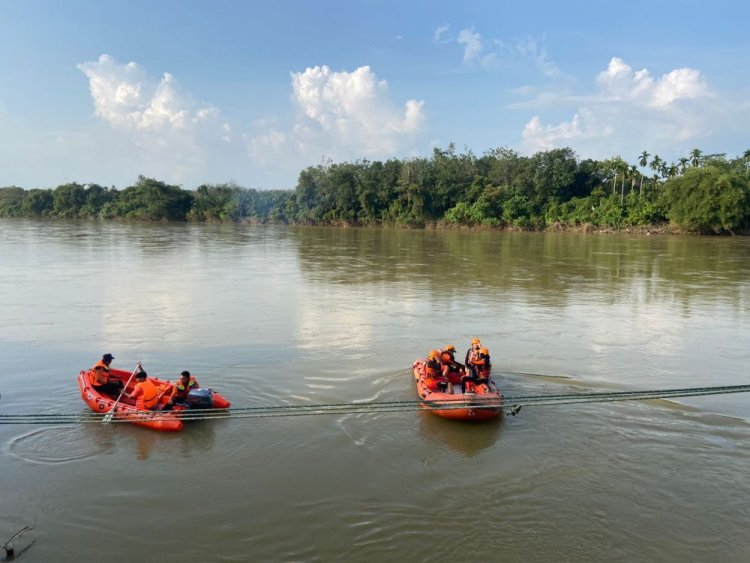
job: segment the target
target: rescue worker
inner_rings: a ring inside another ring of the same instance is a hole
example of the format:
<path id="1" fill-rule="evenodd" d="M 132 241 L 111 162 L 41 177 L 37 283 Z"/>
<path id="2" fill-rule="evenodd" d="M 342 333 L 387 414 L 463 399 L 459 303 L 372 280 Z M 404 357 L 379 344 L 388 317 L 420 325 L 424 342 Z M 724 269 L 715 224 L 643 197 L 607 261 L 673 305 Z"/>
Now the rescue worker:
<path id="1" fill-rule="evenodd" d="M 474 389 L 478 386 L 484 384 L 489 391 L 489 381 L 491 370 L 491 363 L 489 351 L 486 347 L 482 347 L 471 353 L 467 364 L 471 376 L 462 378 L 462 392 L 466 392 L 467 386 Z"/>
<path id="2" fill-rule="evenodd" d="M 162 410 L 171 410 L 175 404 L 183 404 L 186 402 L 188 395 L 191 390 L 200 388 L 200 386 L 196 379 L 192 377 L 189 371 L 182 371 L 180 375 L 180 379 L 176 382 L 169 400 Z"/>
<path id="3" fill-rule="evenodd" d="M 110 368 L 114 356 L 109 353 L 105 353 L 102 357 L 91 369 L 90 376 L 92 387 L 101 393 L 109 395 L 115 395 L 119 394 L 123 387 L 122 381 L 112 379 Z"/>
<path id="4" fill-rule="evenodd" d="M 440 391 L 452 394 L 453 390 L 450 381 L 443 375 L 443 367 L 440 360 L 440 350 L 432 350 L 429 355 L 424 367 L 424 383 L 427 388 L 432 391 Z"/>
<path id="5" fill-rule="evenodd" d="M 142 369 L 136 373 L 136 383 L 133 392 L 124 394 L 127 398 L 136 399 L 135 407 L 140 410 L 152 410 L 156 407 L 161 396 L 159 387 L 147 378 L 147 372 Z"/>
<path id="6" fill-rule="evenodd" d="M 470 360 L 473 353 L 474 355 L 481 347 L 481 343 L 479 338 L 473 338 L 471 341 L 470 348 L 466 351 L 465 362 L 466 368 L 471 372 L 471 364 Z"/>
<path id="7" fill-rule="evenodd" d="M 462 375 L 464 369 L 463 365 L 455 360 L 455 354 L 456 350 L 455 346 L 449 344 L 440 350 L 440 358 L 442 366 L 442 374 L 453 384 L 458 384 Z"/>

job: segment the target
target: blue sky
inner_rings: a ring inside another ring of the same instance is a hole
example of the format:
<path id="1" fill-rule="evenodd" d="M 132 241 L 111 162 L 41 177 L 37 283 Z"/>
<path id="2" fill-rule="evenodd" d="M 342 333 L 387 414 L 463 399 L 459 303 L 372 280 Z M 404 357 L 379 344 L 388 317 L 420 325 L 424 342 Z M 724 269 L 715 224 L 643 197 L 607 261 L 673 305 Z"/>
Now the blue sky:
<path id="1" fill-rule="evenodd" d="M 260 3 L 225 1 L 82 1 L 0 0 L 0 186 L 51 187 L 70 181 L 127 187 L 141 174 L 190 188 L 233 180 L 249 188 L 294 188 L 300 170 L 324 161 L 421 157 L 452 142 L 477 154 L 505 145 L 526 154 L 559 146 L 571 146 L 582 159 L 620 155 L 633 164 L 643 149 L 673 161 L 696 147 L 708 153 L 725 152 L 734 157 L 750 147 L 750 8 L 739 2 L 501 2 L 281 1 Z"/>

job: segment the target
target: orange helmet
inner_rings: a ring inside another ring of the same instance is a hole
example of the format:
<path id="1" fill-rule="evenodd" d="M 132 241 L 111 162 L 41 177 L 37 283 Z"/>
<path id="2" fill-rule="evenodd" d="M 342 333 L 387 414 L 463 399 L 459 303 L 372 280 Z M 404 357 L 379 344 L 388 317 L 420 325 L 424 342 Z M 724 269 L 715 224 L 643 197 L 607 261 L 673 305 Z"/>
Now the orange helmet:
<path id="1" fill-rule="evenodd" d="M 485 355 L 489 355 L 489 350 L 485 347 L 484 347 L 479 350 L 480 354 Z"/>
<path id="2" fill-rule="evenodd" d="M 446 352 L 451 353 L 455 353 L 456 349 L 454 345 L 448 344 L 450 345 L 445 346 L 443 350 Z"/>
<path id="3" fill-rule="evenodd" d="M 440 352 L 437 350 L 432 350 L 429 354 L 428 359 L 431 360 L 439 360 L 440 358 Z"/>

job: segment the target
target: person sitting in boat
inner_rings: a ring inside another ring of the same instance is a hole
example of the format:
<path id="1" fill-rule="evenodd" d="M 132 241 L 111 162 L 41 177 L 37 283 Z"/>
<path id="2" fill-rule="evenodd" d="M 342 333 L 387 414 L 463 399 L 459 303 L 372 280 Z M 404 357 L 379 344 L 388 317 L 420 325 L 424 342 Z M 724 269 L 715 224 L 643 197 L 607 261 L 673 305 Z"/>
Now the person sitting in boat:
<path id="1" fill-rule="evenodd" d="M 449 344 L 440 350 L 440 358 L 442 366 L 442 374 L 453 384 L 458 383 L 464 369 L 463 365 L 455 360 L 455 354 L 456 350 L 455 346 Z"/>
<path id="2" fill-rule="evenodd" d="M 132 393 L 124 393 L 125 396 L 131 399 L 136 399 L 135 407 L 140 410 L 152 410 L 157 406 L 160 396 L 160 388 L 147 378 L 147 372 L 140 368 L 136 375 L 136 383 Z"/>
<path id="3" fill-rule="evenodd" d="M 462 393 L 465 393 L 468 389 L 473 391 L 483 384 L 488 391 L 489 389 L 489 381 L 491 369 L 491 363 L 489 351 L 486 347 L 481 347 L 470 355 L 467 365 L 470 371 L 470 376 L 462 378 Z"/>
<path id="4" fill-rule="evenodd" d="M 171 410 L 175 404 L 182 405 L 187 401 L 188 395 L 191 390 L 200 388 L 200 386 L 196 379 L 192 376 L 189 371 L 182 371 L 180 375 L 180 379 L 176 382 L 169 400 L 162 410 Z"/>
<path id="5" fill-rule="evenodd" d="M 119 394 L 123 387 L 123 383 L 118 380 L 112 380 L 111 375 L 110 366 L 114 357 L 111 353 L 105 353 L 102 357 L 91 369 L 90 376 L 92 387 L 100 393 L 107 395 L 115 395 Z"/>
<path id="6" fill-rule="evenodd" d="M 443 373 L 443 367 L 440 360 L 440 350 L 432 350 L 429 355 L 424 367 L 424 383 L 427 388 L 432 391 L 440 391 L 448 393 L 453 392 L 451 383 Z"/>

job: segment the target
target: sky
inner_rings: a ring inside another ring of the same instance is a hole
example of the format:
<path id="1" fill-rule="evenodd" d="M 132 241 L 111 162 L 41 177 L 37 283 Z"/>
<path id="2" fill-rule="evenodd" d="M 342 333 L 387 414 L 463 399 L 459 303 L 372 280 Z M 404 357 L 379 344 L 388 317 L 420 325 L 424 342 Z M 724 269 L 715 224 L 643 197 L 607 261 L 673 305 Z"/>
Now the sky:
<path id="1" fill-rule="evenodd" d="M 138 0 L 0 0 L 0 187 L 49 188 L 69 182 L 126 188 L 142 175 L 192 189 L 202 184 L 231 182 L 253 189 L 293 189 L 303 168 L 332 162 L 418 158 L 453 143 L 459 153 L 468 149 L 478 156 L 497 147 L 509 147 L 525 155 L 558 147 L 573 147 L 580 159 L 620 157 L 635 165 L 642 150 L 672 162 L 694 149 L 736 157 L 750 147 L 750 4 L 733 1 L 528 2 L 315 0 L 274 2 Z"/>

